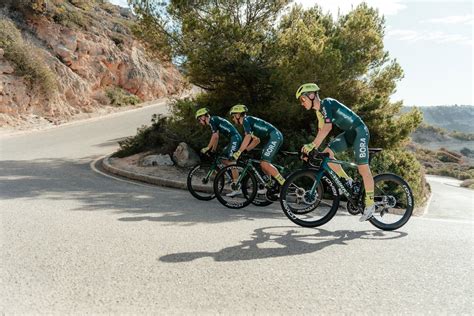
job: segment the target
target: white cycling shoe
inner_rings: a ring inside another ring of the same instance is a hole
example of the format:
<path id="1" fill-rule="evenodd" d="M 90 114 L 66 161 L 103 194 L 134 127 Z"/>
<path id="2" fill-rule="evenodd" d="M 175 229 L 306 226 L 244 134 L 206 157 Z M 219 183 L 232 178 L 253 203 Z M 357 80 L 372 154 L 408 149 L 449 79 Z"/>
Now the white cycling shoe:
<path id="1" fill-rule="evenodd" d="M 359 219 L 360 222 L 366 221 L 366 220 L 370 219 L 375 211 L 375 205 L 371 205 L 373 206 L 367 207 L 365 208 L 363 214 Z"/>
<path id="2" fill-rule="evenodd" d="M 234 197 L 241 194 L 241 191 L 239 190 L 233 190 L 235 191 L 231 191 L 231 192 L 226 194 L 227 197 Z"/>

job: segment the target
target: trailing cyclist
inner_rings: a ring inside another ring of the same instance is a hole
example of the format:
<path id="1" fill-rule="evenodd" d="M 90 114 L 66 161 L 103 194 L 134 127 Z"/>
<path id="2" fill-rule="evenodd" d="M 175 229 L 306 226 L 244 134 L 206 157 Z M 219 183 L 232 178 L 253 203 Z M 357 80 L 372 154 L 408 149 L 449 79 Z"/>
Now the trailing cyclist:
<path id="1" fill-rule="evenodd" d="M 278 129 L 271 124 L 259 118 L 247 115 L 248 109 L 245 105 L 237 104 L 231 108 L 230 113 L 234 122 L 239 125 L 243 125 L 245 134 L 244 138 L 239 149 L 233 154 L 233 158 L 236 160 L 240 157 L 241 153 L 246 150 L 249 151 L 259 144 L 262 139 L 269 139 L 262 150 L 261 162 L 260 164 L 262 171 L 270 177 L 270 178 L 262 192 L 257 192 L 260 194 L 264 194 L 266 190 L 267 195 L 274 195 L 278 193 L 278 189 L 271 179 L 272 176 L 281 187 L 284 184 L 285 180 L 278 170 L 271 163 L 278 152 L 283 142 L 283 135 Z"/>
<path id="2" fill-rule="evenodd" d="M 360 222 L 370 219 L 375 210 L 374 199 L 374 182 L 368 162 L 369 162 L 368 142 L 370 137 L 368 128 L 360 117 L 342 103 L 332 98 L 327 98 L 320 100 L 318 92 L 321 89 L 314 83 L 307 83 L 300 86 L 296 93 L 296 98 L 306 110 L 315 110 L 318 122 L 318 132 L 314 140 L 310 143 L 306 144 L 302 147 L 301 151 L 307 154 L 314 149 L 319 147 L 333 128 L 333 124 L 340 128 L 343 132 L 330 142 L 327 148 L 324 149 L 323 153 L 329 153 L 330 158 L 334 159 L 334 154 L 345 150 L 351 147 L 355 148 L 354 149 L 355 160 L 358 166 L 358 172 L 362 176 L 365 190 L 365 208 L 363 214 L 360 218 Z M 329 167 L 335 171 L 337 175 L 343 178 L 350 184 L 352 180 L 346 173 L 340 165 L 329 163 Z"/>
<path id="3" fill-rule="evenodd" d="M 223 150 L 223 156 L 227 159 L 223 159 L 222 162 L 224 165 L 228 165 L 232 162 L 230 160 L 241 144 L 242 142 L 242 138 L 237 129 L 227 120 L 221 117 L 217 116 L 211 116 L 208 108 L 199 108 L 196 113 L 195 116 L 199 123 L 203 126 L 209 125 L 211 128 L 212 135 L 210 139 L 209 144 L 205 147 L 201 149 L 201 153 L 205 154 L 210 151 L 215 152 L 217 148 L 220 134 L 221 133 L 230 138 L 230 142 Z M 234 192 L 235 195 L 239 192 Z"/>

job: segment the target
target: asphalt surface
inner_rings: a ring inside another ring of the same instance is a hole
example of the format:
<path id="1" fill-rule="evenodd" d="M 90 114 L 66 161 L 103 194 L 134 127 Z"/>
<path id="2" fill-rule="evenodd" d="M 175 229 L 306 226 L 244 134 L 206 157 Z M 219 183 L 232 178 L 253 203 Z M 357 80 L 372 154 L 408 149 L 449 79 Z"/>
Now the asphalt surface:
<path id="1" fill-rule="evenodd" d="M 184 191 L 120 181 L 92 171 L 90 162 L 115 150 L 117 140 L 135 133 L 137 127 L 149 122 L 151 114 L 166 109 L 158 106 L 38 132 L 1 137 L 0 178 L 0 261 L 0 312 L 7 314 L 26 313 L 76 313 L 257 314 L 312 314 L 335 313 L 394 314 L 406 313 L 435 314 L 473 314 L 473 205 L 459 205 L 459 212 L 440 215 L 431 207 L 449 201 L 451 195 L 433 197 L 427 217 L 411 219 L 400 231 L 384 232 L 343 212 L 321 228 L 306 229 L 295 226 L 285 217 L 277 205 L 264 208 L 250 207 L 239 210 L 224 209 L 217 201 L 199 202 Z M 472 191 L 462 191 L 462 196 L 472 200 Z"/>

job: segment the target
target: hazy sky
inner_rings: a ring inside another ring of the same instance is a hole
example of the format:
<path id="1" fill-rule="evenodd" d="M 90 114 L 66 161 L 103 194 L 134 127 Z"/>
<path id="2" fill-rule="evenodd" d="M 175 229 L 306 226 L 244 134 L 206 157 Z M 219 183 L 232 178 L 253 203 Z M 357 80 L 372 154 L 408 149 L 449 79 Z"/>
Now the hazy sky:
<path id="1" fill-rule="evenodd" d="M 474 104 L 473 89 L 473 33 L 474 25 L 473 2 L 469 0 L 437 1 L 416 0 L 412 1 L 386 0 L 365 0 L 369 5 L 377 8 L 386 18 L 385 50 L 389 51 L 391 57 L 397 59 L 404 70 L 406 76 L 397 84 L 397 92 L 392 96 L 392 100 L 403 100 L 405 105 L 427 106 L 449 104 Z M 338 12 L 347 13 L 350 9 L 363 1 L 355 0 L 295 0 L 306 8 L 318 4 L 325 10 L 330 12 L 336 17 Z M 126 6 L 126 0 L 112 0 L 111 2 L 119 5 Z"/>

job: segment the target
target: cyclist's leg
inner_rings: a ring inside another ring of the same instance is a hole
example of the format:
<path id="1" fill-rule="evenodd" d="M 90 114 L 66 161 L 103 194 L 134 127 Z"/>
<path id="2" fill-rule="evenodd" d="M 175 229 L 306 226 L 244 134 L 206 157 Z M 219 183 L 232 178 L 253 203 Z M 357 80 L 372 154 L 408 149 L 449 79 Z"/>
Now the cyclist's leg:
<path id="1" fill-rule="evenodd" d="M 264 147 L 262 151 L 262 156 L 260 165 L 263 171 L 268 175 L 276 179 L 281 186 L 284 182 L 284 179 L 279 172 L 277 168 L 273 166 L 272 162 L 274 158 L 278 152 L 283 142 L 283 135 L 279 132 L 275 132 L 270 135 L 270 139 Z"/>
<path id="2" fill-rule="evenodd" d="M 370 137 L 369 131 L 365 125 L 361 125 L 356 128 L 356 136 L 354 140 L 354 153 L 356 162 L 358 166 L 358 172 L 362 177 L 365 190 L 365 209 L 363 214 L 360 219 L 360 221 L 364 221 L 370 218 L 375 210 L 374 203 L 374 181 L 368 164 L 369 160 L 368 144 Z"/>
<path id="3" fill-rule="evenodd" d="M 347 131 L 340 134 L 334 139 L 330 143 L 326 149 L 323 152 L 329 153 L 331 159 L 335 159 L 335 153 L 344 151 L 351 146 L 349 140 L 355 133 L 351 131 Z M 338 176 L 343 178 L 349 181 L 350 178 L 344 170 L 339 164 L 328 163 L 328 166 L 334 171 L 335 171 Z"/>
<path id="4" fill-rule="evenodd" d="M 222 163 L 227 166 L 233 163 L 230 159 L 232 156 L 234 152 L 238 150 L 240 146 L 242 141 L 242 137 L 239 135 L 233 135 L 230 140 L 230 143 L 225 147 L 223 151 L 223 156 L 227 158 L 222 160 Z M 232 170 L 232 180 L 235 184 L 238 178 L 238 174 L 236 169 Z"/>
<path id="5" fill-rule="evenodd" d="M 227 166 L 227 165 L 231 164 L 231 160 L 230 160 L 234 152 L 238 150 L 240 146 L 242 141 L 242 137 L 239 135 L 233 135 L 230 140 L 229 144 L 223 149 L 223 156 L 226 157 L 222 160 L 223 164 Z"/>
<path id="6" fill-rule="evenodd" d="M 367 192 L 373 192 L 374 188 L 373 176 L 372 176 L 368 162 L 369 162 L 369 158 L 368 145 L 370 137 L 368 129 L 365 125 L 360 125 L 355 129 L 356 135 L 354 141 L 354 152 L 355 160 L 358 166 L 358 170 L 363 179 L 364 187 Z"/>

